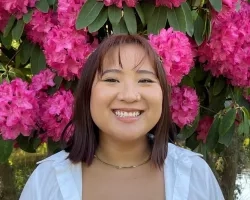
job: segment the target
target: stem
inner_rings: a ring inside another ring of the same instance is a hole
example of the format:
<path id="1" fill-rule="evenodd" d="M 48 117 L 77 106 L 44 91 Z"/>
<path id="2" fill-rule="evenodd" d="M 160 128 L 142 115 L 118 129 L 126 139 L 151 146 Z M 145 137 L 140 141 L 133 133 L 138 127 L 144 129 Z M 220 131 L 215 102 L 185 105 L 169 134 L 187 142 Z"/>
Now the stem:
<path id="1" fill-rule="evenodd" d="M 200 107 L 211 112 L 216 113 L 216 112 L 208 108 L 201 105 L 200 106 Z"/>

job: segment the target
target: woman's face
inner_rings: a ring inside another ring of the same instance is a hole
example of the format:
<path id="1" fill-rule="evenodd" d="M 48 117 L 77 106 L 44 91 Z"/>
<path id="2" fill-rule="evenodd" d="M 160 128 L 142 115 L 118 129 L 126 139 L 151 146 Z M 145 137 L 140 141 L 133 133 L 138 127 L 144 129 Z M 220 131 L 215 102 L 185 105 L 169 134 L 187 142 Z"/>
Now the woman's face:
<path id="1" fill-rule="evenodd" d="M 103 72 L 101 75 L 97 74 L 93 83 L 91 95 L 90 107 L 92 118 L 94 122 L 100 130 L 100 134 L 122 141 L 130 141 L 139 139 L 145 136 L 156 124 L 160 118 L 162 110 L 162 103 L 163 99 L 161 87 L 152 63 L 146 55 L 142 47 L 135 44 L 128 44 L 110 49 L 105 56 L 102 64 Z"/>

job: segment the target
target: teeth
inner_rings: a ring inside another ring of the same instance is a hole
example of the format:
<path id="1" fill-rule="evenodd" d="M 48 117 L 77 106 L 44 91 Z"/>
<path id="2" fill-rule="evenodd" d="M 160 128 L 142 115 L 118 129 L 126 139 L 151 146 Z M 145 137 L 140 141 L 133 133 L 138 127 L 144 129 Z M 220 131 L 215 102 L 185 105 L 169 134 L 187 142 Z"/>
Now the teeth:
<path id="1" fill-rule="evenodd" d="M 136 117 L 140 115 L 140 112 L 139 111 L 131 112 L 119 111 L 115 111 L 115 115 L 119 117 Z"/>

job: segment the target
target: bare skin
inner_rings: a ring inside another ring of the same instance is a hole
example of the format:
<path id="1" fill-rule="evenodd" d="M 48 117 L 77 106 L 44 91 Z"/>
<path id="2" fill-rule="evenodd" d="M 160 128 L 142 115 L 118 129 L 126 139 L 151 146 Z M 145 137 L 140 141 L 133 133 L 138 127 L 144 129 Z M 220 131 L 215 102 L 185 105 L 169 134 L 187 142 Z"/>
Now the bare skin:
<path id="1" fill-rule="evenodd" d="M 116 169 L 106 165 L 95 159 L 93 163 L 90 167 L 83 166 L 83 193 L 82 200 L 101 200 L 99 199 L 107 200 L 165 200 L 164 187 L 164 179 L 163 170 L 160 170 L 152 166 L 150 162 L 137 168 L 125 169 Z"/>

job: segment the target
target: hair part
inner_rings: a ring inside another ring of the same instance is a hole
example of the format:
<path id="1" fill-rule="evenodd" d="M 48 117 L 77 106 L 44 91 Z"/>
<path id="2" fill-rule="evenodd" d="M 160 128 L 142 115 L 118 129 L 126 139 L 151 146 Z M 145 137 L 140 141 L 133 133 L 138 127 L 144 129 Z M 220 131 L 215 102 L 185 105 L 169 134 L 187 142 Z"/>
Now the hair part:
<path id="1" fill-rule="evenodd" d="M 92 86 L 97 73 L 102 74 L 102 64 L 105 56 L 112 48 L 121 46 L 127 44 L 136 44 L 143 48 L 145 52 L 145 56 L 148 56 L 156 70 L 156 75 L 159 80 L 163 95 L 162 110 L 161 116 L 155 127 L 153 127 L 149 133 L 154 134 L 154 140 L 149 142 L 151 149 L 151 161 L 158 167 L 162 167 L 167 156 L 168 142 L 174 142 L 175 138 L 175 134 L 173 130 L 173 126 L 171 120 L 169 105 L 170 97 L 170 88 L 167 82 L 166 75 L 161 61 L 156 53 L 146 39 L 138 35 L 114 35 L 105 39 L 92 54 L 88 58 L 82 72 L 75 94 L 75 98 L 72 121 L 68 123 L 74 126 L 74 132 L 72 137 L 66 145 L 65 151 L 69 152 L 68 158 L 74 163 L 83 162 L 90 166 L 94 158 L 94 155 L 99 143 L 99 130 L 93 121 L 90 110 L 90 101 Z M 67 128 L 67 126 L 63 132 L 62 138 Z"/>

